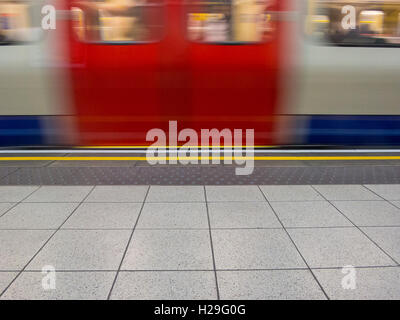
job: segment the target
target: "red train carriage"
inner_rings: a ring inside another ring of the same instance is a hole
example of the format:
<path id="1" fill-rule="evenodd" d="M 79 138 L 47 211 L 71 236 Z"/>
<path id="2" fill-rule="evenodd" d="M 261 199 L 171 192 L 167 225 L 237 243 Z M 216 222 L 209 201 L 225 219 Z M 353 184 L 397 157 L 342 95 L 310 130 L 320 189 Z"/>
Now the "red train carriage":
<path id="1" fill-rule="evenodd" d="M 146 133 L 153 128 L 168 130 L 168 120 L 178 120 L 178 129 L 191 128 L 198 132 L 202 129 L 255 129 L 255 145 L 273 144 L 274 116 L 277 111 L 281 45 L 283 36 L 281 30 L 282 22 L 277 19 L 278 13 L 285 5 L 286 1 L 266 0 L 214 0 L 210 1 L 190 0 L 133 0 L 83 1 L 67 0 L 74 17 L 69 22 L 69 61 L 74 104 L 81 145 L 150 145 L 146 140 Z"/>

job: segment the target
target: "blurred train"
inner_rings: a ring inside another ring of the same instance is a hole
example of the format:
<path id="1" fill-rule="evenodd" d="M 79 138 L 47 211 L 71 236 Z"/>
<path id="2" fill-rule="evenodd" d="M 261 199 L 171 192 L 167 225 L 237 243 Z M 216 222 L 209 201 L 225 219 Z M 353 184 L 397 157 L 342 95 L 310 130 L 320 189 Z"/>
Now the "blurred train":
<path id="1" fill-rule="evenodd" d="M 179 128 L 206 129 L 254 129 L 256 146 L 283 145 L 347 145 L 392 146 L 400 144 L 400 0 L 98 0 L 0 0 L 0 146 L 80 145 L 85 146 L 149 145 L 145 134 L 152 128 L 168 129 L 168 120 L 177 120 Z M 43 6 L 51 4 L 56 8 L 56 28 L 47 30 L 42 25 L 46 12 L 42 11 Z M 355 25 L 349 29 L 343 26 L 344 19 L 350 19 L 353 13 Z"/>

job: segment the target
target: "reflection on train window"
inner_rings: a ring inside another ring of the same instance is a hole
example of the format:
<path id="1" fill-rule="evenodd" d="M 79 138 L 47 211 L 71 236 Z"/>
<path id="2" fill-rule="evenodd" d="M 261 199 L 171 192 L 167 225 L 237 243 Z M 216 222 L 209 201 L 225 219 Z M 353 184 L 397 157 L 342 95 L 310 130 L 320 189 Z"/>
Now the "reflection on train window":
<path id="1" fill-rule="evenodd" d="M 0 45 L 11 45 L 27 43 L 39 40 L 41 36 L 40 19 L 40 6 L 31 3 L 27 1 L 6 1 L 0 0 Z"/>
<path id="2" fill-rule="evenodd" d="M 334 45 L 355 46 L 385 46 L 395 47 L 400 46 L 400 0 L 337 0 L 309 0 L 308 13 L 306 27 L 306 33 L 314 39 L 320 41 Z M 353 8 L 351 12 L 348 10 L 343 10 L 343 6 L 350 6 Z M 351 28 L 348 22 L 351 22 Z"/>
<path id="3" fill-rule="evenodd" d="M 76 2 L 71 10 L 73 15 L 73 27 L 75 35 L 80 41 L 91 42 L 110 43 L 151 42 L 160 40 L 162 35 L 163 13 L 163 8 L 161 0 L 104 0 L 96 1 L 91 0 Z"/>
<path id="4" fill-rule="evenodd" d="M 193 0 L 189 5 L 189 10 L 187 20 L 188 36 L 191 41 L 211 43 L 241 43 L 262 42 L 270 39 L 275 29 L 275 22 L 273 18 L 273 13 L 275 9 L 275 0 L 221 0 L 201 1 Z"/>

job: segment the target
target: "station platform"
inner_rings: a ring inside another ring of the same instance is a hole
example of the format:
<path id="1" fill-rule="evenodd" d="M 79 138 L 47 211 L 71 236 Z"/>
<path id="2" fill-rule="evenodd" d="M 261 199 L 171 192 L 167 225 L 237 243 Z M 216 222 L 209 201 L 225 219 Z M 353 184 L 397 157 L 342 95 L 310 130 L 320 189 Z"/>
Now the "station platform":
<path id="1" fill-rule="evenodd" d="M 17 152 L 2 150 L 0 154 L 0 185 L 217 185 L 306 184 L 375 184 L 400 183 L 400 150 L 275 150 L 261 151 L 254 154 L 254 169 L 251 175 L 236 175 L 237 164 L 225 164 L 221 157 L 210 155 L 220 163 L 198 164 L 171 164 L 168 159 L 166 164 L 150 165 L 146 160 L 146 153 L 139 150 L 74 150 L 33 151 L 25 150 Z"/>
<path id="2" fill-rule="evenodd" d="M 400 299 L 400 157 L 398 152 L 344 152 L 255 154 L 259 157 L 298 157 L 294 159 L 255 161 L 254 172 L 248 176 L 235 176 L 234 165 L 164 165 L 152 166 L 141 160 L 103 160 L 107 157 L 133 157 L 124 153 L 31 153 L 1 153 L 0 171 L 0 299 Z M 54 268 L 56 276 L 56 288 L 43 287 L 44 271 Z M 354 287 L 343 284 L 349 268 L 355 273 Z M 98 157 L 98 160 L 70 160 L 70 157 Z M 8 157 L 27 157 L 20 160 L 9 160 Z M 334 157 L 322 161 L 319 157 Z"/>

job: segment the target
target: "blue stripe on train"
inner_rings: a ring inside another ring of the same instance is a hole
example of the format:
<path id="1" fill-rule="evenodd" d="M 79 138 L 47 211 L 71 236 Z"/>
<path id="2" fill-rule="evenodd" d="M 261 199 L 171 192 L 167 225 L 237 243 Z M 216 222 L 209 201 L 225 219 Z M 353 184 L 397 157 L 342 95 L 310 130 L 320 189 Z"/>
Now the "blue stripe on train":
<path id="1" fill-rule="evenodd" d="M 320 115 L 318 116 L 310 116 L 306 130 L 304 143 L 309 144 L 330 145 L 328 144 L 355 145 L 400 145 L 400 116 L 364 116 L 356 115 L 340 116 Z M 42 145 L 46 143 L 44 124 L 44 118 L 39 116 L 0 116 L 0 146 L 23 146 Z"/>
<path id="2" fill-rule="evenodd" d="M 308 131 L 306 135 L 306 143 L 311 144 L 319 144 L 326 145 L 331 144 L 354 145 L 400 145 L 400 116 L 366 116 L 360 115 L 336 116 L 323 115 L 319 116 L 311 116 L 308 125 Z"/>
<path id="3" fill-rule="evenodd" d="M 40 145 L 44 144 L 45 139 L 44 134 L 42 122 L 39 116 L 0 116 L 0 146 L 23 146 Z"/>

